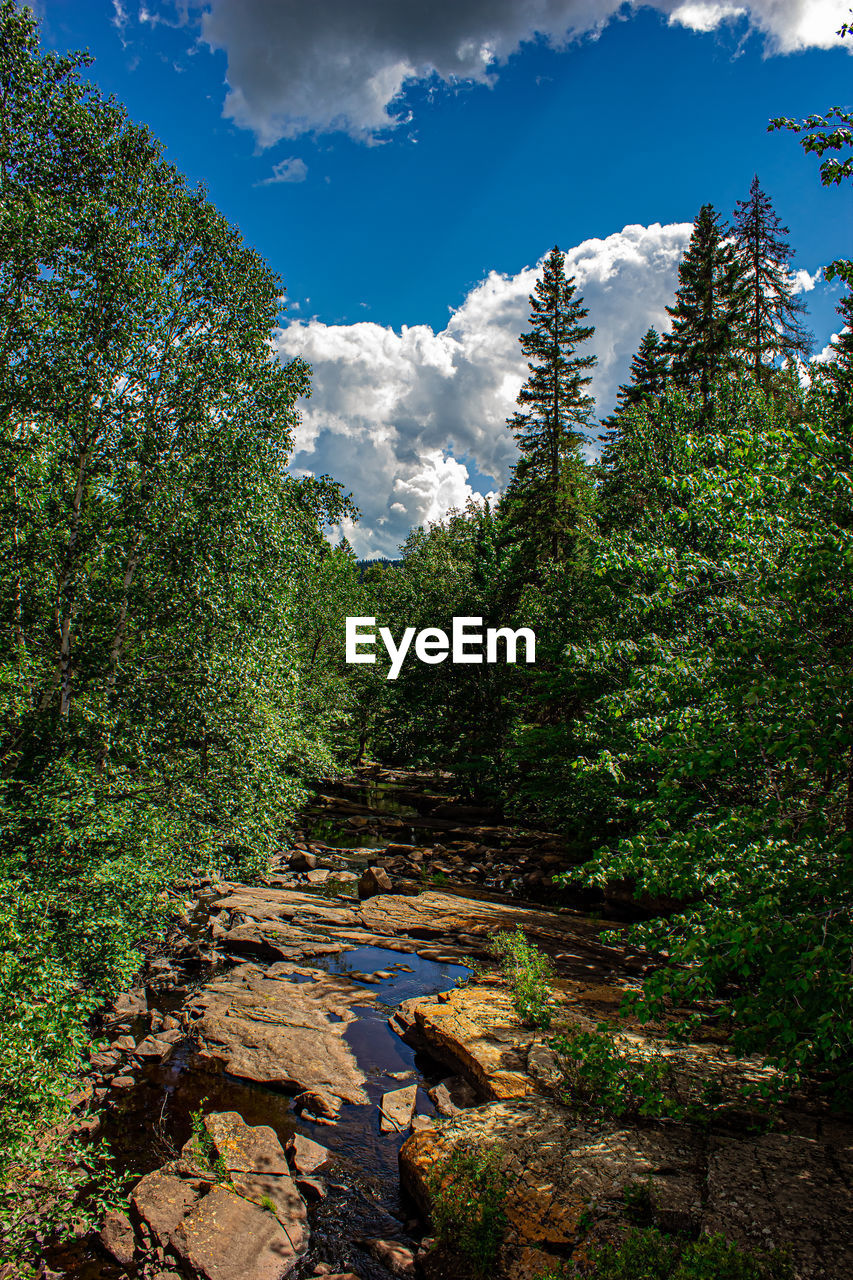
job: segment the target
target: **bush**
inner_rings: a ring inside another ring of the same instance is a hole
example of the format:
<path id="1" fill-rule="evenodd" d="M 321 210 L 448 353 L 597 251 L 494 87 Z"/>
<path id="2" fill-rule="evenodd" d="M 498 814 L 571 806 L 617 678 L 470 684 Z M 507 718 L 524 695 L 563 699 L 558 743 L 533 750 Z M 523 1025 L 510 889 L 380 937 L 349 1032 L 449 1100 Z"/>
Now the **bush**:
<path id="1" fill-rule="evenodd" d="M 514 931 L 503 931 L 498 933 L 490 945 L 491 954 L 499 960 L 504 977 L 511 991 L 515 1011 L 524 1025 L 532 1027 L 547 1028 L 551 1025 L 553 1010 L 551 984 L 554 976 L 551 961 L 527 940 L 518 925 Z"/>
<path id="2" fill-rule="evenodd" d="M 505 1209 L 508 1180 L 502 1169 L 499 1154 L 493 1149 L 482 1149 L 469 1145 L 460 1145 L 454 1149 L 448 1160 L 434 1170 L 428 1180 L 433 1228 L 440 1245 L 453 1254 L 459 1254 L 477 1280 L 486 1280 L 504 1237 L 507 1219 Z"/>
<path id="3" fill-rule="evenodd" d="M 540 1276 L 539 1280 L 606 1280 L 792 1280 L 793 1270 L 782 1253 L 745 1253 L 719 1235 L 703 1236 L 695 1241 L 665 1235 L 653 1228 L 643 1230 L 633 1229 L 621 1243 L 592 1249 L 589 1263 L 581 1269 L 571 1263 L 560 1272 L 550 1272 Z"/>

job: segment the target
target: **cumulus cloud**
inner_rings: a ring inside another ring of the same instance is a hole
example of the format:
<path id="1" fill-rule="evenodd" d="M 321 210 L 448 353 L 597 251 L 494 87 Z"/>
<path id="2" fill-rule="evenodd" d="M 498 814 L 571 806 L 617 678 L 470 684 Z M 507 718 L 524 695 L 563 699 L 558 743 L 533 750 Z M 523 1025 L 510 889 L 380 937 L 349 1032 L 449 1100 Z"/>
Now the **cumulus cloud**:
<path id="1" fill-rule="evenodd" d="M 792 287 L 792 292 L 796 294 L 813 291 L 822 276 L 822 268 L 818 268 L 813 274 L 804 269 L 799 269 L 791 273 Z"/>
<path id="2" fill-rule="evenodd" d="M 307 174 L 307 167 L 304 161 L 298 157 L 289 157 L 274 164 L 272 172 L 270 176 L 256 184 L 261 186 L 282 183 L 300 183 L 306 180 Z"/>
<path id="3" fill-rule="evenodd" d="M 300 470 L 331 473 L 353 491 L 365 520 L 347 534 L 360 554 L 392 554 L 413 525 L 437 519 L 472 496 L 498 492 L 508 480 L 516 451 L 506 424 L 527 371 L 517 338 L 528 326 L 529 301 L 541 264 L 508 276 L 493 271 L 473 289 L 439 333 L 427 325 L 403 326 L 399 332 L 367 321 L 343 326 L 298 319 L 277 333 L 277 346 L 282 360 L 300 355 L 313 366 L 313 394 L 303 407 L 303 419 L 297 433 L 294 466 Z M 566 253 L 566 271 L 575 278 L 597 330 L 591 345 L 599 359 L 592 387 L 601 415 L 609 411 L 643 333 L 651 325 L 663 330 L 668 320 L 665 309 L 677 286 L 677 266 L 693 228 L 687 224 L 630 226 L 605 238 L 588 240 Z"/>
<path id="4" fill-rule="evenodd" d="M 623 0 L 405 0 L 315 0 L 309 7 L 297 0 L 184 0 L 174 7 L 184 21 L 189 7 L 200 22 L 203 41 L 226 52 L 228 90 L 224 111 L 235 123 L 252 131 L 262 148 L 303 133 L 342 130 L 368 142 L 408 117 L 400 102 L 407 83 L 433 79 L 449 84 L 490 84 L 505 61 L 525 43 L 540 38 L 559 48 L 584 37 L 596 37 L 613 17 L 626 15 Z M 788 53 L 811 47 L 826 48 L 838 42 L 836 31 L 848 15 L 849 0 L 635 0 L 629 9 L 653 8 L 671 22 L 701 32 L 713 31 L 725 23 L 743 19 L 764 36 L 767 53 Z"/>

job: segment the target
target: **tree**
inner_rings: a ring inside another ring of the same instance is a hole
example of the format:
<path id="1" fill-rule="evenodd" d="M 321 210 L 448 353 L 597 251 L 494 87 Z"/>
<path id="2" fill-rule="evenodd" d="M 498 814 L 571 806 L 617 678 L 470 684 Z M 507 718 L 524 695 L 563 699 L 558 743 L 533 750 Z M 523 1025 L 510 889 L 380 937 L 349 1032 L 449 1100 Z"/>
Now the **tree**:
<path id="1" fill-rule="evenodd" d="M 704 204 L 697 215 L 689 245 L 679 266 L 679 286 L 674 305 L 666 309 L 672 320 L 672 329 L 665 341 L 672 379 L 676 386 L 700 396 L 703 409 L 707 411 L 715 380 L 736 368 L 738 361 L 738 338 L 742 330 L 744 307 L 740 266 L 724 222 L 711 204 Z"/>
<path id="2" fill-rule="evenodd" d="M 807 356 L 812 338 L 798 318 L 805 312 L 805 306 L 795 298 L 788 267 L 793 254 L 787 240 L 788 228 L 782 226 L 769 198 L 761 188 L 756 174 L 753 179 L 748 200 L 737 202 L 733 227 L 736 250 L 742 273 L 740 283 L 745 295 L 744 342 L 748 359 L 754 375 L 759 382 L 767 383 L 766 370 L 776 359 L 789 360 L 799 355 Z"/>
<path id="3" fill-rule="evenodd" d="M 580 447 L 595 403 L 586 392 L 596 360 L 595 354 L 577 355 L 577 348 L 592 337 L 595 327 L 582 324 L 588 314 L 573 278 L 566 278 L 564 254 L 555 246 L 545 260 L 543 271 L 530 298 L 530 330 L 519 339 L 530 373 L 518 396 L 519 409 L 507 423 L 515 434 L 520 455 L 507 496 L 516 524 L 541 548 L 557 558 L 570 530 L 583 521 L 588 487 Z"/>
<path id="4" fill-rule="evenodd" d="M 630 366 L 631 380 L 618 388 L 616 407 L 612 415 L 601 422 L 605 429 L 604 444 L 599 468 L 602 479 L 601 495 L 606 519 L 608 512 L 612 517 L 614 507 L 625 503 L 632 487 L 623 463 L 625 432 L 631 430 L 637 420 L 629 411 L 642 405 L 653 403 L 665 390 L 670 369 L 664 346 L 657 331 L 652 327 L 645 334 Z"/>

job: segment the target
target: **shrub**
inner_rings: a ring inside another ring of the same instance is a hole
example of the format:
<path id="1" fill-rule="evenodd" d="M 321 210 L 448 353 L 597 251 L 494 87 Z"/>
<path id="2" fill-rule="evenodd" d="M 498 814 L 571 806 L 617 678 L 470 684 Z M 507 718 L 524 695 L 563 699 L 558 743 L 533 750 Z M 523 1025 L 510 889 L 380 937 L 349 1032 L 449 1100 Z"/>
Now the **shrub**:
<path id="1" fill-rule="evenodd" d="M 502 1169 L 499 1154 L 493 1149 L 482 1149 L 464 1144 L 455 1148 L 450 1157 L 433 1171 L 428 1180 L 433 1227 L 439 1243 L 447 1250 L 460 1256 L 477 1280 L 486 1280 L 504 1237 L 507 1219 L 505 1210 L 508 1179 Z"/>
<path id="2" fill-rule="evenodd" d="M 554 976 L 551 962 L 536 946 L 527 940 L 521 928 L 517 926 L 514 931 L 503 931 L 498 933 L 490 945 L 490 952 L 499 960 L 504 977 L 511 991 L 515 1011 L 525 1026 L 545 1028 L 550 1027 L 553 1011 L 551 984 Z"/>
<path id="3" fill-rule="evenodd" d="M 617 1245 L 609 1245 L 592 1249 L 588 1263 L 580 1270 L 576 1264 L 568 1264 L 560 1271 L 551 1271 L 539 1276 L 538 1280 L 665 1280 L 792 1280 L 793 1268 L 781 1252 L 744 1252 L 720 1235 L 704 1236 L 695 1241 L 663 1234 L 654 1227 L 642 1230 L 634 1229 Z"/>

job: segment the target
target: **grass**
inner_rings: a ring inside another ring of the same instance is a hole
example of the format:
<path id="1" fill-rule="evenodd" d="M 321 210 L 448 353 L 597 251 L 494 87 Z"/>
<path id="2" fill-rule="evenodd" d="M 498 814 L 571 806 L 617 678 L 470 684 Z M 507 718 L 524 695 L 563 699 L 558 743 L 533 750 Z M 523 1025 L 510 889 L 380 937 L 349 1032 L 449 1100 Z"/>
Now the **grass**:
<path id="1" fill-rule="evenodd" d="M 665 1234 L 653 1227 L 632 1229 L 619 1244 L 592 1248 L 588 1262 L 581 1267 L 573 1263 L 540 1274 L 536 1280 L 794 1280 L 791 1264 L 781 1252 L 744 1252 L 720 1235 L 704 1235 L 695 1240 Z"/>

